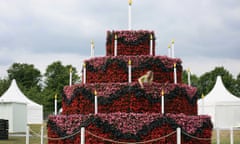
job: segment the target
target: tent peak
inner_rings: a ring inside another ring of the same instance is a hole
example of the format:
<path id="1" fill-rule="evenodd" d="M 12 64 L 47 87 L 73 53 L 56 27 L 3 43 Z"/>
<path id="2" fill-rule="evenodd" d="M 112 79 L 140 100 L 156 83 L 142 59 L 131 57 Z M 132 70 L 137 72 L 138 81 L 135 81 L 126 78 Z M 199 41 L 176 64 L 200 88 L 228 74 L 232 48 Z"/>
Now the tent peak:
<path id="1" fill-rule="evenodd" d="M 240 101 L 240 99 L 229 92 L 226 88 L 223 83 L 222 78 L 221 76 L 217 76 L 217 78 L 214 86 L 210 92 L 204 97 L 205 100 L 209 102 L 225 102 L 236 101 Z"/>
<path id="2" fill-rule="evenodd" d="M 24 95 L 20 89 L 19 88 L 15 79 L 13 79 L 9 87 L 5 92 L 0 98 L 0 101 L 5 102 L 20 102 L 25 103 L 29 105 L 37 105 L 38 107 L 42 106 L 34 102 Z"/>

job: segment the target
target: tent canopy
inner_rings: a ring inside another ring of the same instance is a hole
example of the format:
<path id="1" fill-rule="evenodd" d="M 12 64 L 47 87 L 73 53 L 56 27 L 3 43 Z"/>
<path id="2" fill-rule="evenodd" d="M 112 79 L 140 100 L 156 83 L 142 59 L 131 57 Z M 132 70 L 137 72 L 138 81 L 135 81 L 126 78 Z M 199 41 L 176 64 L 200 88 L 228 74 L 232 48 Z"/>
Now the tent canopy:
<path id="1" fill-rule="evenodd" d="M 240 98 L 238 98 L 230 93 L 225 87 L 222 81 L 222 80 L 221 76 L 218 76 L 215 84 L 212 90 L 210 91 L 206 97 L 204 97 L 204 102 L 205 100 L 206 104 L 210 103 L 223 102 L 235 102 L 239 101 L 240 103 Z"/>
<path id="2" fill-rule="evenodd" d="M 234 126 L 239 125 L 240 123 L 240 110 L 239 112 L 240 106 L 240 98 L 237 97 L 231 94 L 225 87 L 220 76 L 218 76 L 215 84 L 212 90 L 203 98 L 199 100 L 198 101 L 198 114 L 205 114 L 210 115 L 214 125 L 214 127 L 228 128 Z"/>
<path id="3" fill-rule="evenodd" d="M 10 86 L 6 92 L 0 97 L 0 103 L 9 102 L 13 102 L 23 103 L 27 104 L 27 111 L 28 123 L 42 123 L 43 115 L 43 106 L 36 103 L 25 96 L 21 91 L 17 85 L 16 81 L 17 80 L 13 79 Z"/>
<path id="4" fill-rule="evenodd" d="M 17 80 L 13 79 L 9 88 L 0 98 L 0 102 L 17 102 L 26 103 L 28 105 L 36 106 L 40 107 L 42 106 L 38 104 L 27 98 L 21 91 L 17 85 L 16 81 Z"/>

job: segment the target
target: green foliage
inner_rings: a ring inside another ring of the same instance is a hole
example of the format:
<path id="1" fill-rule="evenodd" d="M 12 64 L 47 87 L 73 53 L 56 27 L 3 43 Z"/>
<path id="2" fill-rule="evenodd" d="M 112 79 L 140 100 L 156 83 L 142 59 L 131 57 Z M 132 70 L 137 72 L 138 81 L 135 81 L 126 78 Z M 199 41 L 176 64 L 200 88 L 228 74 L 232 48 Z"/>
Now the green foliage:
<path id="1" fill-rule="evenodd" d="M 225 87 L 234 95 L 240 97 L 240 73 L 237 77 L 237 79 L 234 79 L 232 74 L 231 74 L 223 67 L 217 67 L 213 70 L 205 73 L 199 77 L 198 77 L 195 75 L 191 74 L 191 85 L 198 88 L 198 90 L 199 94 L 203 94 L 206 95 L 211 91 L 214 86 L 215 85 L 217 76 L 221 76 Z M 183 72 L 183 83 L 188 83 L 187 76 L 187 72 L 185 69 Z M 200 98 L 200 95 L 199 96 Z"/>
<path id="2" fill-rule="evenodd" d="M 56 92 L 50 89 L 44 89 L 41 94 L 42 94 L 43 97 L 42 100 L 44 108 L 44 116 L 46 119 L 49 114 L 53 114 L 54 110 L 54 97 L 56 93 Z M 59 97 L 58 99 L 58 109 L 59 109 L 61 105 L 60 105 L 59 101 L 60 103 Z"/>
<path id="3" fill-rule="evenodd" d="M 0 79 L 0 96 L 3 95 L 3 94 L 8 88 L 10 84 L 10 80 L 6 79 Z"/>
<path id="4" fill-rule="evenodd" d="M 6 71 L 8 72 L 8 76 L 10 80 L 14 79 L 25 88 L 28 89 L 32 87 L 36 87 L 40 90 L 41 86 L 40 88 L 41 76 L 41 72 L 37 69 L 32 64 L 28 64 L 22 63 L 24 64 L 19 63 L 15 63 Z"/>
<path id="5" fill-rule="evenodd" d="M 46 116 L 54 111 L 54 97 L 56 93 L 58 96 L 58 110 L 61 106 L 61 96 L 64 85 L 65 86 L 69 84 L 69 71 L 71 67 L 72 69 L 72 80 L 73 84 L 77 82 L 79 82 L 80 78 L 77 74 L 77 72 L 76 68 L 72 67 L 71 65 L 63 66 L 61 62 L 57 61 L 58 62 L 54 62 L 48 66 L 43 78 L 39 70 L 35 68 L 33 64 L 28 64 L 14 63 L 7 71 L 9 76 L 5 79 L 1 79 L 0 82 L 0 94 L 2 95 L 8 88 L 12 79 L 16 79 L 18 85 L 22 92 L 30 99 L 44 106 L 44 115 Z M 44 80 L 44 83 L 41 81 Z"/>
<path id="6" fill-rule="evenodd" d="M 42 95 L 42 91 L 39 91 L 38 87 L 34 86 L 36 87 L 31 87 L 31 88 L 26 90 L 25 88 L 24 93 L 27 97 L 28 95 L 28 98 L 35 102 L 39 104 L 43 104 L 43 97 L 45 96 Z"/>
<path id="7" fill-rule="evenodd" d="M 217 76 L 221 76 L 225 87 L 231 92 L 235 91 L 234 90 L 234 82 L 235 84 L 232 74 L 228 73 L 230 72 L 228 71 L 222 67 L 216 67 L 215 69 L 202 75 L 200 78 L 199 83 L 200 87 L 200 91 L 205 95 L 209 93 L 212 89 L 213 88 L 216 81 Z"/>
<path id="8" fill-rule="evenodd" d="M 239 97 L 240 97 L 240 72 L 237 76 L 237 77 L 234 84 L 233 93 L 234 94 Z"/>
<path id="9" fill-rule="evenodd" d="M 76 68 L 75 68 L 70 65 L 65 66 L 59 61 L 56 62 L 54 62 L 47 67 L 46 72 L 44 75 L 45 77 L 45 87 L 43 92 L 45 96 L 44 99 L 45 112 L 47 113 L 52 112 L 53 108 L 54 97 L 57 93 L 58 97 L 58 109 L 60 108 L 61 104 L 61 96 L 64 86 L 69 85 L 69 81 L 70 67 L 72 70 L 72 82 L 74 83 L 80 80 L 79 76 L 77 74 Z"/>
<path id="10" fill-rule="evenodd" d="M 191 86 L 198 87 L 199 83 L 199 79 L 195 74 L 191 74 L 190 72 L 190 76 Z M 185 69 L 183 72 L 182 78 L 182 82 L 186 84 L 188 84 L 188 73 Z"/>
<path id="11" fill-rule="evenodd" d="M 32 100 L 36 102 L 41 104 L 42 103 L 41 98 L 41 78 L 42 78 L 40 70 L 36 69 L 33 64 L 28 64 L 22 63 L 24 64 L 19 63 L 15 63 L 6 71 L 8 72 L 8 76 L 10 80 L 14 79 L 16 80 L 18 85 L 22 92 Z"/>
<path id="12" fill-rule="evenodd" d="M 65 68 L 60 61 L 56 62 L 55 62 L 47 67 L 46 72 L 44 75 L 46 77 L 45 81 L 46 89 L 52 89 L 53 91 L 57 91 L 61 90 L 64 86 L 68 84 L 68 79 L 69 75 L 68 73 L 68 69 Z"/>

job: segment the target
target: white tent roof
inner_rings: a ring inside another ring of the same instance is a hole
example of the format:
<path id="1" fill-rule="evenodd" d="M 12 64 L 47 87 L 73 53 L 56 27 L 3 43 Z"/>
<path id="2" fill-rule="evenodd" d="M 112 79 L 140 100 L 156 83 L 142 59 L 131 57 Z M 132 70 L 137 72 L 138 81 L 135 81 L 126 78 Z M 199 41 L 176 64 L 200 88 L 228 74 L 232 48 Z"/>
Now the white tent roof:
<path id="1" fill-rule="evenodd" d="M 13 79 L 10 86 L 6 92 L 0 97 L 0 102 L 16 102 L 25 103 L 29 106 L 35 106 L 42 107 L 42 106 L 34 102 L 26 97 L 21 91 L 17 85 L 16 81 L 17 80 Z"/>
<path id="2" fill-rule="evenodd" d="M 11 84 L 7 91 L 0 97 L 0 104 L 3 103 L 23 103 L 27 105 L 27 122 L 30 124 L 37 124 L 42 123 L 43 117 L 43 106 L 38 104 L 31 100 L 26 97 L 21 91 L 17 85 L 16 80 L 12 80 Z"/>
<path id="3" fill-rule="evenodd" d="M 227 128 L 235 126 L 239 126 L 240 122 L 240 110 L 239 112 L 240 106 L 240 98 L 237 97 L 231 94 L 225 87 L 220 76 L 218 76 L 215 84 L 212 90 L 202 99 L 198 100 L 198 113 L 199 115 L 204 114 L 210 115 L 212 121 L 215 128 Z"/>
<path id="4" fill-rule="evenodd" d="M 231 94 L 225 87 L 222 81 L 222 80 L 221 76 L 218 76 L 215 84 L 212 90 L 203 98 L 205 102 L 205 104 L 211 103 L 226 102 L 226 103 L 229 102 L 240 102 L 240 98 L 237 97 Z M 198 101 L 199 103 L 202 99 Z"/>

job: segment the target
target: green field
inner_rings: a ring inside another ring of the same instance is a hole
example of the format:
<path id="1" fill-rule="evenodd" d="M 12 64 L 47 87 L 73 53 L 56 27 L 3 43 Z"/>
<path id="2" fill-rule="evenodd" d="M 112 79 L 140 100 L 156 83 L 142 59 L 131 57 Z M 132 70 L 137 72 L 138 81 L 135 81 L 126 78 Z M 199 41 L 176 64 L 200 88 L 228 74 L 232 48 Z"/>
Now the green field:
<path id="1" fill-rule="evenodd" d="M 7 140 L 0 140 L 0 144 L 25 144 L 26 142 L 25 137 L 23 136 L 9 136 L 9 139 Z M 230 144 L 230 135 L 229 131 L 225 130 L 224 130 L 220 132 L 220 143 L 223 144 Z M 30 144 L 40 144 L 40 137 L 35 136 L 34 134 L 30 132 L 31 135 L 33 135 L 29 138 Z M 234 144 L 240 144 L 240 130 L 234 130 Z M 41 125 L 30 125 L 31 130 L 35 132 L 40 134 L 40 129 Z M 213 131 L 212 144 L 216 144 L 216 133 L 217 132 Z M 44 140 L 44 144 L 47 144 L 47 140 L 45 138 Z M 45 134 L 43 135 L 46 135 L 46 126 L 44 130 Z"/>
<path id="2" fill-rule="evenodd" d="M 9 136 L 8 140 L 0 140 L 0 144 L 26 144 L 26 137 L 24 136 Z M 32 135 L 34 134 L 30 132 L 30 134 L 33 136 L 29 137 L 29 143 L 32 144 L 39 144 L 41 143 L 40 138 L 34 135 Z M 40 131 L 41 125 L 30 125 L 31 130 L 39 134 L 40 134 Z M 46 126 L 44 126 L 45 128 L 44 130 L 46 136 L 47 130 L 46 132 Z M 47 144 L 47 140 L 44 140 L 44 144 Z M 19 135 L 24 135 L 20 133 Z"/>
<path id="3" fill-rule="evenodd" d="M 230 144 L 230 134 L 229 130 L 223 130 L 221 131 L 220 132 L 220 143 L 223 144 Z M 234 144 L 240 144 L 240 128 L 239 130 L 235 130 L 233 131 L 234 133 Z M 216 144 L 216 131 L 213 131 L 212 144 Z"/>

